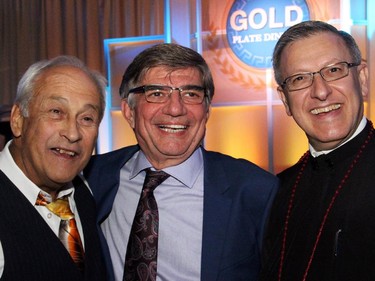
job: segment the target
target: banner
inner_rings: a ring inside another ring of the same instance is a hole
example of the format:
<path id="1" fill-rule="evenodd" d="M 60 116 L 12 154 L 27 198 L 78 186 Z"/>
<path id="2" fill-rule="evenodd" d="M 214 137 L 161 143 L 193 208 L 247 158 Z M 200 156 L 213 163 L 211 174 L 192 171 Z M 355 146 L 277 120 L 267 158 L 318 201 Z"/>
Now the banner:
<path id="1" fill-rule="evenodd" d="M 203 38 L 203 55 L 208 62 L 213 73 L 217 90 L 212 105 L 235 105 L 259 103 L 267 99 L 266 93 L 268 88 L 275 92 L 276 86 L 273 78 L 272 67 L 272 52 L 277 41 L 285 30 L 291 26 L 302 21 L 313 19 L 327 21 L 339 16 L 340 0 L 329 1 L 281 0 L 277 1 L 251 0 L 218 1 L 212 0 L 203 2 L 203 16 L 202 22 Z M 278 99 L 275 93 L 273 99 Z"/>

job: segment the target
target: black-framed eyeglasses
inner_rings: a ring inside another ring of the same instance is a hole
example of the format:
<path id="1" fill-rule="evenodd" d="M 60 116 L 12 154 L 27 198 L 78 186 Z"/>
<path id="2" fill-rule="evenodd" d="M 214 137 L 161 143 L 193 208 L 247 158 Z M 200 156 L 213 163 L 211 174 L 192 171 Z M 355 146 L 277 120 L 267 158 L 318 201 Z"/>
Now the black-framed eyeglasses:
<path id="1" fill-rule="evenodd" d="M 178 90 L 182 101 L 186 104 L 201 104 L 206 96 L 205 88 L 195 85 L 188 85 L 174 88 L 169 86 L 163 85 L 145 85 L 131 89 L 128 93 L 132 93 L 137 94 L 143 93 L 147 102 L 154 103 L 166 103 L 169 99 L 174 90 Z"/>
<path id="2" fill-rule="evenodd" d="M 287 90 L 291 91 L 295 91 L 304 89 L 310 87 L 313 83 L 315 74 L 319 74 L 325 81 L 329 82 L 333 81 L 338 80 L 347 76 L 350 68 L 360 65 L 359 63 L 338 62 L 340 63 L 335 63 L 327 66 L 315 72 L 308 72 L 295 74 L 291 76 L 286 78 L 280 86 L 283 88 L 287 88 Z"/>

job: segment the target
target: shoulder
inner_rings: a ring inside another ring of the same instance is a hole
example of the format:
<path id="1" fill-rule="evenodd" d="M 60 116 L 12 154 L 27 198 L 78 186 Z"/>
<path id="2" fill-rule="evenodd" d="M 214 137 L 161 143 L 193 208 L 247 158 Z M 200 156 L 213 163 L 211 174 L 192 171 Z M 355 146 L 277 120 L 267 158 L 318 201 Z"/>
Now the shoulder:
<path id="1" fill-rule="evenodd" d="M 91 161 L 106 160 L 110 160 L 114 159 L 115 160 L 119 158 L 123 157 L 129 154 L 134 154 L 138 149 L 139 151 L 139 147 L 138 145 L 134 145 L 132 146 L 124 147 L 113 151 L 101 154 L 97 154 L 92 156 L 91 159 Z"/>
<path id="2" fill-rule="evenodd" d="M 294 178 L 299 172 L 304 162 L 307 163 L 310 161 L 311 157 L 308 151 L 298 160 L 298 162 L 293 165 L 289 167 L 277 174 L 277 177 L 282 181 L 293 180 Z"/>
<path id="3" fill-rule="evenodd" d="M 217 165 L 222 166 L 225 170 L 233 172 L 238 173 L 249 171 L 261 174 L 265 176 L 276 177 L 270 173 L 252 162 L 248 160 L 241 158 L 235 158 L 231 156 L 217 152 L 203 150 L 203 156 L 205 161 L 208 165 L 212 164 L 213 165 Z"/>
<path id="4" fill-rule="evenodd" d="M 265 170 L 254 163 L 248 160 L 240 158 L 235 158 L 231 156 L 217 152 L 203 150 L 203 155 L 206 167 L 209 166 L 221 166 L 224 170 L 234 174 L 242 174 L 251 177 L 251 175 L 255 175 L 266 178 L 269 178 L 276 181 L 276 176 Z"/>
<path id="5" fill-rule="evenodd" d="M 297 163 L 289 167 L 277 174 L 277 178 L 278 177 L 281 179 L 285 179 L 289 178 L 295 174 L 297 173 L 301 166 L 301 163 Z"/>
<path id="6" fill-rule="evenodd" d="M 102 154 L 93 155 L 90 160 L 85 169 L 85 171 L 105 167 L 115 167 L 122 164 L 120 163 L 124 161 L 125 161 L 131 157 L 135 152 L 139 150 L 139 147 L 136 145 L 132 146 L 126 147 L 120 149 L 109 152 Z"/>

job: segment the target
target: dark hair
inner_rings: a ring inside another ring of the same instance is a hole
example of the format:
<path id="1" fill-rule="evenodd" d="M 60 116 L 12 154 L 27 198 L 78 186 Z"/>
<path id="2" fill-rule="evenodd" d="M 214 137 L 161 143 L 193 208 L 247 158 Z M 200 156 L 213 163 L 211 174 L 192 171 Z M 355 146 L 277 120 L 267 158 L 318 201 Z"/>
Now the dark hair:
<path id="1" fill-rule="evenodd" d="M 273 56 L 273 66 L 275 78 L 276 81 L 279 85 L 282 84 L 283 80 L 280 68 L 280 61 L 283 51 L 287 46 L 293 42 L 310 37 L 310 36 L 326 32 L 334 34 L 341 38 L 344 42 L 349 51 L 350 54 L 352 54 L 353 63 L 361 63 L 361 53 L 353 37 L 349 34 L 343 31 L 338 30 L 333 26 L 327 23 L 320 21 L 305 21 L 291 27 L 284 32 L 278 41 L 274 49 Z"/>
<path id="2" fill-rule="evenodd" d="M 164 43 L 155 45 L 145 50 L 138 54 L 126 70 L 123 76 L 121 85 L 119 91 L 121 98 L 127 98 L 129 90 L 140 85 L 137 84 L 142 80 L 149 69 L 160 66 L 166 67 L 172 71 L 174 70 L 188 68 L 190 67 L 195 68 L 201 73 L 203 86 L 206 90 L 207 98 L 207 104 L 211 104 L 210 103 L 214 94 L 214 85 L 211 72 L 204 58 L 197 52 L 189 48 L 173 43 Z M 128 101 L 130 105 L 132 102 Z"/>
<path id="3" fill-rule="evenodd" d="M 49 60 L 43 60 L 35 63 L 30 66 L 24 74 L 20 80 L 17 89 L 17 93 L 15 103 L 19 105 L 23 116 L 28 117 L 28 109 L 29 103 L 33 96 L 34 92 L 35 83 L 38 77 L 47 70 L 55 67 L 66 66 L 70 66 L 75 67 L 81 70 L 93 81 L 97 88 L 100 95 L 100 102 L 101 106 L 99 114 L 100 114 L 100 120 L 103 116 L 105 108 L 105 95 L 107 82 L 106 78 L 99 73 L 89 69 L 82 61 L 77 58 L 73 56 L 59 56 Z"/>

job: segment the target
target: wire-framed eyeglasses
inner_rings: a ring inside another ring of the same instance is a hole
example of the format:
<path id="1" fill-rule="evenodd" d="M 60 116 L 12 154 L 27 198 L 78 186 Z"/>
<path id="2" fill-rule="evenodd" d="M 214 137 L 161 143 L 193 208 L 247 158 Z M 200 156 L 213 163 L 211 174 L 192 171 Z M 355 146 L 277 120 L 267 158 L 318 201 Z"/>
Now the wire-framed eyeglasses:
<path id="1" fill-rule="evenodd" d="M 315 74 L 319 74 L 325 81 L 329 82 L 333 81 L 338 80 L 347 76 L 350 68 L 360 65 L 359 63 L 338 62 L 340 63 L 335 63 L 327 66 L 315 72 L 308 72 L 295 74 L 286 78 L 280 86 L 284 89 L 285 88 L 290 91 L 295 91 L 304 89 L 310 87 L 313 83 Z"/>
<path id="2" fill-rule="evenodd" d="M 165 103 L 169 100 L 171 95 L 173 91 L 178 90 L 182 101 L 186 104 L 201 104 L 206 96 L 205 88 L 195 85 L 188 85 L 174 88 L 169 86 L 163 85 L 145 85 L 131 89 L 128 93 L 141 94 L 143 93 L 147 102 L 152 103 Z"/>

